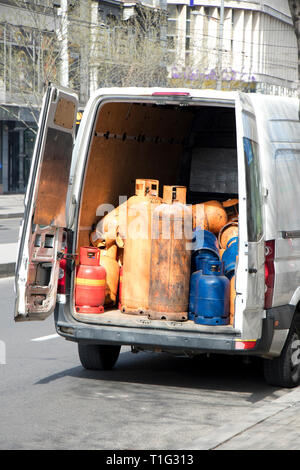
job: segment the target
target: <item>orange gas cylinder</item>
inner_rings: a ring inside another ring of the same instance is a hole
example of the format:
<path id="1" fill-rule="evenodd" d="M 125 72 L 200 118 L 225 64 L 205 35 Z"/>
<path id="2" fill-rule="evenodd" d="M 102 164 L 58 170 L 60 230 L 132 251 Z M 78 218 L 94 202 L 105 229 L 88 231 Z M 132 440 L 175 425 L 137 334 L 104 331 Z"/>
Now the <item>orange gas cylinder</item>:
<path id="1" fill-rule="evenodd" d="M 206 217 L 207 217 L 209 227 L 209 231 L 214 232 L 216 235 L 227 222 L 227 215 L 225 210 L 222 205 L 219 201 L 211 200 L 213 201 L 208 201 L 204 203 Z"/>
<path id="2" fill-rule="evenodd" d="M 80 257 L 75 280 L 75 308 L 77 313 L 91 313 L 96 314 L 104 312 L 105 289 L 106 287 L 106 272 L 104 268 L 99 265 L 100 257 L 100 249 L 93 247 L 80 247 Z"/>
<path id="3" fill-rule="evenodd" d="M 163 188 L 163 202 L 169 204 L 171 204 L 176 201 L 177 202 L 184 204 L 186 203 L 186 196 L 187 188 L 184 186 L 173 185 L 173 186 L 168 185 L 164 185 Z"/>
<path id="4" fill-rule="evenodd" d="M 161 198 L 158 197 L 159 188 L 158 181 L 154 180 L 136 180 L 136 196 L 131 197 L 127 202 L 127 233 L 124 242 L 123 269 L 122 296 L 121 309 L 123 313 L 142 314 L 148 309 L 149 288 L 150 276 L 151 244 L 151 234 L 152 230 L 151 225 L 153 209 L 161 204 Z"/>
<path id="5" fill-rule="evenodd" d="M 207 217 L 205 210 L 205 207 L 203 203 L 199 203 L 201 204 L 196 204 L 192 206 L 193 227 L 193 229 L 200 228 L 203 230 L 205 230 L 209 231 L 209 225 Z"/>
<path id="6" fill-rule="evenodd" d="M 213 201 L 208 201 L 201 204 L 197 204 L 193 206 L 193 228 L 201 228 L 212 232 L 217 235 L 221 229 L 227 222 L 227 214 L 221 203 L 219 201 L 211 200 Z"/>
<path id="7" fill-rule="evenodd" d="M 163 204 L 157 207 L 153 213 L 153 234 L 151 250 L 151 268 L 149 298 L 149 306 L 148 317 L 152 319 L 157 319 L 176 320 L 180 321 L 187 320 L 188 314 L 189 292 L 191 261 L 192 219 L 192 210 L 187 206 L 176 201 L 172 204 Z"/>
<path id="8" fill-rule="evenodd" d="M 218 237 L 219 245 L 221 249 L 226 249 L 228 241 L 232 238 L 237 237 L 238 237 L 238 222 L 234 221 L 231 221 L 222 228 L 219 233 Z"/>
<path id="9" fill-rule="evenodd" d="M 233 276 L 230 281 L 230 323 L 232 326 L 234 322 L 235 304 L 236 293 L 235 286 L 235 276 Z"/>

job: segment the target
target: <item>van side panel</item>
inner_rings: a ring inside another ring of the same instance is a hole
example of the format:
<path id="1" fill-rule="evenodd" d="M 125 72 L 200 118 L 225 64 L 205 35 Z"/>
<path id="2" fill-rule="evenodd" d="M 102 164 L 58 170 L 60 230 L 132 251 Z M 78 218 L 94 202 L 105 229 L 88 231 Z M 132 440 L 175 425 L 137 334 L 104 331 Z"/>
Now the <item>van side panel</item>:
<path id="1" fill-rule="evenodd" d="M 259 138 L 262 151 L 261 165 L 262 169 L 262 182 L 264 190 L 265 236 L 266 240 L 275 240 L 275 280 L 273 298 L 273 307 L 277 307 L 295 303 L 295 294 L 300 285 L 300 213 L 299 209 L 300 197 L 300 188 L 299 184 L 300 172 L 300 125 L 298 117 L 298 100 L 289 98 L 265 97 L 262 102 L 261 97 L 253 95 L 252 99 L 256 106 Z"/>

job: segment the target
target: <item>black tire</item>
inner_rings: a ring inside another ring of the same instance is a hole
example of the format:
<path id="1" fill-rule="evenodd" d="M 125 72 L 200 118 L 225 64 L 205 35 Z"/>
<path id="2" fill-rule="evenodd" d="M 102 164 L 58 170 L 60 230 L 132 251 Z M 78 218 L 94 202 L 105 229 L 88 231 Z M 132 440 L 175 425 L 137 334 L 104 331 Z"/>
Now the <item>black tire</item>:
<path id="1" fill-rule="evenodd" d="M 121 346 L 117 345 L 87 345 L 78 343 L 78 350 L 80 361 L 82 365 L 85 369 L 92 370 L 111 370 L 116 363 L 120 353 Z"/>
<path id="2" fill-rule="evenodd" d="M 280 356 L 273 359 L 264 359 L 264 374 L 265 380 L 269 385 L 287 388 L 292 388 L 298 386 L 300 383 L 300 338 L 299 329 L 293 324 L 288 335 L 286 342 Z"/>

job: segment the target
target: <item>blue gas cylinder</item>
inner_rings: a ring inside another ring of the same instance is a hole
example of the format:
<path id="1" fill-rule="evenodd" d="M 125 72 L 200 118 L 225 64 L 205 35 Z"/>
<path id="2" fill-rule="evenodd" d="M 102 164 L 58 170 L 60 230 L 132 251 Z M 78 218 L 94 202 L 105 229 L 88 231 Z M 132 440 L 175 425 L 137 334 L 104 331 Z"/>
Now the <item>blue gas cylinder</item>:
<path id="1" fill-rule="evenodd" d="M 194 229 L 193 241 L 192 239 L 193 244 L 192 263 L 191 268 L 192 272 L 196 271 L 201 270 L 203 266 L 203 262 L 210 260 L 219 261 L 219 251 L 218 242 L 216 236 L 212 233 L 206 230 L 198 228 Z"/>
<path id="2" fill-rule="evenodd" d="M 203 264 L 203 269 L 196 272 L 192 273 L 190 283 L 189 319 L 194 320 L 195 324 L 216 325 L 224 325 L 229 324 L 229 310 L 230 288 L 230 282 L 228 278 L 223 275 L 223 269 L 222 262 L 218 261 L 206 260 Z"/>
<path id="3" fill-rule="evenodd" d="M 193 232 L 193 240 L 192 238 L 193 246 L 193 251 L 195 252 L 199 250 L 208 250 L 213 252 L 217 255 L 219 255 L 219 248 L 218 241 L 216 237 L 213 233 L 206 230 L 204 230 L 200 228 L 196 228 Z"/>
<path id="4" fill-rule="evenodd" d="M 236 258 L 238 255 L 238 237 L 232 237 L 228 242 L 226 246 L 226 248 L 222 256 L 222 260 L 224 267 L 224 273 L 230 280 L 233 276 L 235 271 L 236 263 Z"/>
<path id="5" fill-rule="evenodd" d="M 196 251 L 198 252 L 192 253 L 192 258 L 191 271 L 193 272 L 198 271 L 203 269 L 203 266 L 206 261 L 219 261 L 220 259 L 219 255 L 209 250 L 205 249 L 201 250 Z"/>

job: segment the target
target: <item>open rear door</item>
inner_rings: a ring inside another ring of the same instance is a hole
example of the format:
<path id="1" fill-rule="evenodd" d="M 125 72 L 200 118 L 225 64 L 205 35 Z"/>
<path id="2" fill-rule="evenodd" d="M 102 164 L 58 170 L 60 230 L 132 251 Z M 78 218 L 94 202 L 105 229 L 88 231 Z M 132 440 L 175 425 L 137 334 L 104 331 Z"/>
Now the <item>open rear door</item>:
<path id="1" fill-rule="evenodd" d="M 235 326 L 243 331 L 243 336 L 251 335 L 251 339 L 259 339 L 261 332 L 261 324 L 264 308 L 264 264 L 265 256 L 264 252 L 263 219 L 263 198 L 260 174 L 259 148 L 255 112 L 252 105 L 250 96 L 240 92 L 236 105 L 237 136 L 239 179 L 239 255 L 236 282 L 236 307 L 238 311 L 243 311 L 243 315 L 237 317 Z"/>
<path id="2" fill-rule="evenodd" d="M 71 91 L 51 85 L 45 94 L 39 121 L 39 127 L 32 160 L 30 176 L 25 201 L 25 208 L 23 224 L 20 232 L 19 247 L 16 269 L 16 294 L 15 317 L 16 321 L 29 320 L 42 320 L 51 314 L 55 308 L 60 258 L 64 233 L 66 225 L 66 198 L 67 194 L 78 103 L 77 95 Z"/>

